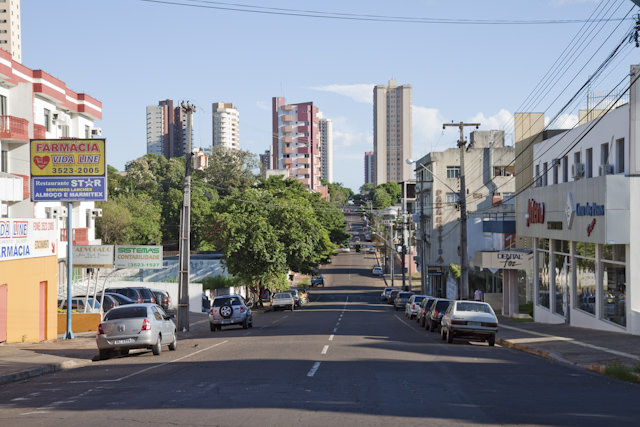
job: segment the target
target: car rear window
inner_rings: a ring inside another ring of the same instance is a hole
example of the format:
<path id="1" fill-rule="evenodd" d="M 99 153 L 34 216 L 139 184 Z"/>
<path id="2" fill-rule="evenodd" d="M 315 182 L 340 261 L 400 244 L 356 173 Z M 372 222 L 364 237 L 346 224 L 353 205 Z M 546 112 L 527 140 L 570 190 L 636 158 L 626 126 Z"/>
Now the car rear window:
<path id="1" fill-rule="evenodd" d="M 121 308 L 119 307 L 113 309 L 108 312 L 105 316 L 104 320 L 111 320 L 129 318 L 147 318 L 147 306 L 129 307 L 126 306 Z"/>
<path id="2" fill-rule="evenodd" d="M 486 304 L 481 303 L 465 302 L 458 302 L 456 309 L 457 311 L 476 312 L 487 313 L 491 313 L 490 307 Z"/>
<path id="3" fill-rule="evenodd" d="M 241 301 L 236 297 L 230 297 L 226 298 L 216 298 L 214 301 L 213 306 L 216 307 L 220 307 L 226 305 L 241 305 Z"/>
<path id="4" fill-rule="evenodd" d="M 440 312 L 441 312 L 447 309 L 451 302 L 449 301 L 438 301 L 436 304 L 436 310 Z"/>
<path id="5" fill-rule="evenodd" d="M 418 304 L 419 304 L 427 297 L 423 296 L 417 296 L 414 298 L 414 302 Z"/>
<path id="6" fill-rule="evenodd" d="M 410 298 L 413 294 L 414 293 L 406 292 L 401 292 L 403 293 L 399 293 L 398 298 L 406 299 Z"/>

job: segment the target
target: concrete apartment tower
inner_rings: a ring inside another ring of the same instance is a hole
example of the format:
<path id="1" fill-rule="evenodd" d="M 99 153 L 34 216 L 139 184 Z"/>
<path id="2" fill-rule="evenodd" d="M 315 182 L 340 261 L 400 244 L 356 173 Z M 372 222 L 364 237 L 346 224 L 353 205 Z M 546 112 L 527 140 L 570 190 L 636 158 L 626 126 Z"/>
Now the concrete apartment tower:
<path id="1" fill-rule="evenodd" d="M 322 118 L 322 113 L 319 113 L 318 127 L 319 129 L 318 133 L 320 141 L 319 147 L 321 154 L 321 178 L 324 179 L 330 183 L 333 183 L 333 147 L 332 124 L 332 119 Z"/>
<path id="2" fill-rule="evenodd" d="M 212 103 L 213 137 L 213 147 L 220 147 L 239 150 L 239 113 L 236 107 L 234 107 L 232 103 Z"/>
<path id="3" fill-rule="evenodd" d="M 20 6 L 20 0 L 12 0 L 8 1 L 0 2 L 0 48 L 10 53 L 14 61 L 21 63 L 21 41 Z"/>
<path id="4" fill-rule="evenodd" d="M 180 157 L 184 155 L 186 144 L 186 114 L 183 113 L 180 106 L 174 107 L 173 100 L 165 100 L 159 102 L 158 106 L 147 106 L 146 111 L 147 135 L 147 153 L 153 153 L 158 155 L 162 155 L 169 159 L 173 157 Z"/>
<path id="5" fill-rule="evenodd" d="M 321 186 L 322 169 L 321 158 L 321 140 L 319 134 L 319 109 L 311 102 L 292 104 L 286 104 L 284 97 L 273 97 L 272 102 L 272 145 L 271 152 L 274 169 L 286 171 L 286 176 L 296 179 L 302 183 L 305 188 L 312 192 L 319 191 Z"/>
<path id="6" fill-rule="evenodd" d="M 406 163 L 406 159 L 412 157 L 412 118 L 411 114 L 412 96 L 412 87 L 408 85 L 397 86 L 395 79 L 390 79 L 388 86 L 376 85 L 373 92 L 374 110 L 374 183 L 378 185 L 388 182 L 402 182 L 412 179 L 412 166 Z"/>
<path id="7" fill-rule="evenodd" d="M 374 160 L 374 152 L 372 151 L 370 152 L 365 152 L 364 159 L 364 184 L 374 183 L 374 169 L 375 165 Z"/>

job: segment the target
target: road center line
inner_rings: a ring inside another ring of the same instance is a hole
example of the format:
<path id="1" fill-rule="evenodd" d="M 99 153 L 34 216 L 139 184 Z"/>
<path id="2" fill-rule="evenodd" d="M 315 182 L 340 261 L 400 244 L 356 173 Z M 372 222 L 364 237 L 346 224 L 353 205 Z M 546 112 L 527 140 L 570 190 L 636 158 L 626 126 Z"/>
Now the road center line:
<path id="1" fill-rule="evenodd" d="M 333 333 L 331 336 L 330 334 L 329 341 L 332 341 L 334 337 Z"/>
<path id="2" fill-rule="evenodd" d="M 398 315 L 394 315 L 394 317 L 398 319 L 402 324 L 406 326 L 410 329 L 415 332 L 420 332 L 412 326 L 408 324 L 401 318 Z"/>
<path id="3" fill-rule="evenodd" d="M 321 363 L 316 361 L 310 370 L 307 374 L 308 377 L 313 377 L 318 369 Z"/>
<path id="4" fill-rule="evenodd" d="M 323 351 L 322 349 L 321 354 L 326 354 L 328 350 L 329 346 L 327 345 L 326 344 L 323 348 Z"/>

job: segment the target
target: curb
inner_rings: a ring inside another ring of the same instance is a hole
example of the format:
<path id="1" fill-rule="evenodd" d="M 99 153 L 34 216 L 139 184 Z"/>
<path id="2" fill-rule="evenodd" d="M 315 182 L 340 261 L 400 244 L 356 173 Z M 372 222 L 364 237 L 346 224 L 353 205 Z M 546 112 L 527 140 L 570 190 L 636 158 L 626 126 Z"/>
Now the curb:
<path id="1" fill-rule="evenodd" d="M 58 363 L 47 364 L 45 365 L 6 375 L 0 376 L 0 385 L 16 382 L 52 373 L 63 370 L 78 368 L 88 366 L 90 362 L 78 359 L 69 359 Z"/>

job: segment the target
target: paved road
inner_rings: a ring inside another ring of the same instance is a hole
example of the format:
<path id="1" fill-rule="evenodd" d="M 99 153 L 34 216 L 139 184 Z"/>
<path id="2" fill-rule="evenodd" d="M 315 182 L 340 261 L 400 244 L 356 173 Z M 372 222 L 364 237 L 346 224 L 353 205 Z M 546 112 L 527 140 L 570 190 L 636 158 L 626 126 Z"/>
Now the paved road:
<path id="1" fill-rule="evenodd" d="M 254 329 L 229 328 L 211 334 L 206 323 L 196 326 L 175 352 L 164 351 L 157 357 L 146 351 L 66 371 L 0 387 L 0 425 L 40 426 L 59 425 L 218 425 L 222 426 L 343 425 L 505 425 L 637 425 L 639 387 L 506 348 L 462 341 L 452 345 L 441 341 L 439 335 L 426 332 L 391 307 L 378 301 L 383 279 L 370 277 L 369 270 L 375 261 L 368 255 L 352 252 L 339 255 L 325 271 L 327 285 L 322 289 L 312 288 L 312 303 L 295 312 L 269 312 L 256 316 Z"/>

